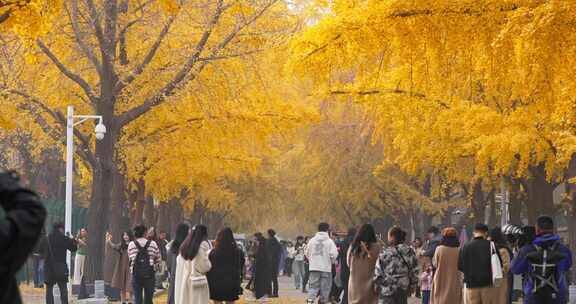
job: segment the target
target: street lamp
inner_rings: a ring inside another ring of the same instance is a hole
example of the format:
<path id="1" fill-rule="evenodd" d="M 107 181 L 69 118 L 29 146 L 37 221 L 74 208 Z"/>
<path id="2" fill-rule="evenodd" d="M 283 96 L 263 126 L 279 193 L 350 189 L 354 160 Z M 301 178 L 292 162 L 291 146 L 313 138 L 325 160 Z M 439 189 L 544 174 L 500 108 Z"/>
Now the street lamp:
<path id="1" fill-rule="evenodd" d="M 67 109 L 67 132 L 66 137 L 67 141 L 66 146 L 66 186 L 65 209 L 65 233 L 72 235 L 71 229 L 72 223 L 73 177 L 73 171 L 74 159 L 73 155 L 74 151 L 74 127 L 90 119 L 97 119 L 98 123 L 95 128 L 94 132 L 97 140 L 102 140 L 106 133 L 106 128 L 103 122 L 103 117 L 99 115 L 74 115 L 74 108 L 70 105 Z M 70 251 L 67 251 L 67 263 L 70 270 L 71 265 L 71 255 Z"/>

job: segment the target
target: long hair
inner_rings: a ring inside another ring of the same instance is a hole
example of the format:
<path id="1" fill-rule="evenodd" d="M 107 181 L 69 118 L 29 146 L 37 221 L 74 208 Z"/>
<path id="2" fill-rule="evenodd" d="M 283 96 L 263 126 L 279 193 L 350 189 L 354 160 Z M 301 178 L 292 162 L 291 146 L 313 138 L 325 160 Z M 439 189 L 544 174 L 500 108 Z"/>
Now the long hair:
<path id="1" fill-rule="evenodd" d="M 177 226 L 175 237 L 170 246 L 170 250 L 173 254 L 177 255 L 179 251 L 181 245 L 184 241 L 188 235 L 190 229 L 189 225 L 185 223 L 182 223 Z"/>
<path id="2" fill-rule="evenodd" d="M 185 260 L 193 260 L 197 255 L 199 250 L 202 243 L 207 240 L 207 227 L 203 225 L 196 225 L 193 229 L 188 235 L 184 242 L 182 244 L 180 249 L 180 253 Z"/>
<path id="3" fill-rule="evenodd" d="M 122 234 L 121 241 L 121 250 L 127 250 L 129 243 L 134 240 L 133 234 L 131 230 L 127 230 Z M 124 234 L 127 234 L 129 239 L 127 243 L 124 239 Z"/>
<path id="4" fill-rule="evenodd" d="M 213 250 L 216 255 L 232 255 L 236 253 L 237 249 L 237 245 L 233 235 L 233 231 L 230 228 L 226 227 L 218 232 L 215 242 L 214 248 Z"/>
<path id="5" fill-rule="evenodd" d="M 370 250 L 370 248 L 373 244 L 377 242 L 377 240 L 374 228 L 371 224 L 364 224 L 358 231 L 351 245 L 351 252 L 356 256 L 361 256 L 359 255 L 367 256 L 368 252 L 363 252 L 363 243 L 366 247 L 365 250 Z"/>

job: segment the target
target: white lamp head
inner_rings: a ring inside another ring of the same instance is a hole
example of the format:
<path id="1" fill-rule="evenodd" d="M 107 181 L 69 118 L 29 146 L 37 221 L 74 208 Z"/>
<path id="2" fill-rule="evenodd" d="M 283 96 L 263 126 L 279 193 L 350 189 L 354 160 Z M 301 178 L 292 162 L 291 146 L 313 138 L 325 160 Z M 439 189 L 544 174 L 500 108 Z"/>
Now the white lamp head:
<path id="1" fill-rule="evenodd" d="M 96 125 L 95 130 L 96 139 L 98 140 L 102 140 L 105 136 L 107 130 L 105 126 L 101 121 Z"/>

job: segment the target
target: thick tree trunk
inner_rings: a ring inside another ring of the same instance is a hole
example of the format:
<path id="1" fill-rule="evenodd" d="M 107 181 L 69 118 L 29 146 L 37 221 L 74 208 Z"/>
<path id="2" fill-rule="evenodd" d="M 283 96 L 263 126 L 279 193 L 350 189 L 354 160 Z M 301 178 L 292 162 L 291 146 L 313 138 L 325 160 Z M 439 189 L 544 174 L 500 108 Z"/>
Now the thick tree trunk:
<path id="1" fill-rule="evenodd" d="M 112 198 L 109 215 L 110 219 L 109 226 L 109 231 L 113 238 L 113 242 L 116 243 L 120 242 L 122 234 L 128 227 L 124 226 L 125 222 L 123 218 L 124 214 L 123 210 L 125 201 L 126 201 L 125 184 L 124 176 L 118 170 L 114 170 L 114 174 L 112 192 Z M 118 259 L 118 254 L 106 246 L 105 254 L 104 277 L 105 282 L 111 282 L 115 265 Z"/>
<path id="2" fill-rule="evenodd" d="M 542 164 L 536 167 L 532 167 L 530 171 L 532 175 L 527 182 L 527 212 L 529 224 L 534 225 L 538 216 L 543 215 L 555 216 L 555 211 L 553 201 L 553 192 L 555 188 L 555 185 L 547 180 L 544 165 Z"/>
<path id="3" fill-rule="evenodd" d="M 145 201 L 144 212 L 144 222 L 147 227 L 151 227 L 155 225 L 156 223 L 154 201 L 153 197 L 149 196 L 148 195 Z"/>
<path id="4" fill-rule="evenodd" d="M 102 140 L 96 143 L 97 164 L 93 168 L 91 203 L 88 213 L 88 229 L 90 236 L 88 239 L 88 255 L 86 265 L 86 274 L 89 282 L 98 279 L 103 279 L 104 252 L 105 246 L 105 232 L 107 228 L 107 222 L 113 182 L 114 163 L 116 133 L 114 130 L 113 119 L 107 121 L 109 131 L 106 137 Z"/>
<path id="5" fill-rule="evenodd" d="M 485 201 L 484 192 L 482 188 L 482 182 L 477 180 L 473 186 L 473 190 L 471 198 L 472 220 L 471 224 L 478 223 L 485 223 L 485 209 L 486 205 Z"/>
<path id="6" fill-rule="evenodd" d="M 134 199 L 134 207 L 132 211 L 132 224 L 135 226 L 144 224 L 143 217 L 144 209 L 145 203 L 146 205 L 145 184 L 141 178 L 137 183 L 137 188 L 132 195 L 132 199 Z"/>
<path id="7" fill-rule="evenodd" d="M 509 179 L 509 206 L 510 222 L 511 224 L 521 226 L 522 224 L 521 214 L 522 208 L 522 196 L 520 182 L 516 179 Z"/>

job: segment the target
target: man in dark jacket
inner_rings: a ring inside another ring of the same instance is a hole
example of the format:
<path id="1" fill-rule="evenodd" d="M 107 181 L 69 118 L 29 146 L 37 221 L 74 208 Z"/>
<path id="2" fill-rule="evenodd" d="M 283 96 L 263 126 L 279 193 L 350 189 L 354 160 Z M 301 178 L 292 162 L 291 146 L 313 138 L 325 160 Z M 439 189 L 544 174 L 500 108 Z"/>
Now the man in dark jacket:
<path id="1" fill-rule="evenodd" d="M 266 247 L 269 258 L 270 272 L 269 276 L 271 280 L 271 290 L 269 294 L 270 297 L 278 297 L 278 281 L 280 262 L 282 254 L 282 247 L 276 237 L 276 232 L 270 228 L 268 231 L 268 238 L 266 243 Z"/>
<path id="2" fill-rule="evenodd" d="M 561 241 L 559 236 L 554 234 L 554 223 L 552 218 L 548 216 L 542 216 L 538 218 L 536 228 L 536 237 L 533 242 L 522 247 L 517 257 L 513 260 L 511 268 L 512 273 L 524 276 L 523 287 L 525 304 L 563 304 L 568 302 L 568 284 L 566 276 L 572 265 L 572 253 Z"/>
<path id="3" fill-rule="evenodd" d="M 22 303 L 15 277 L 16 273 L 26 261 L 29 255 L 34 248 L 40 235 L 46 216 L 46 211 L 42 204 L 34 193 L 20 186 L 17 174 L 13 172 L 0 173 L 0 279 L 0 303 L 18 304 Z"/>
<path id="4" fill-rule="evenodd" d="M 485 224 L 479 223 L 474 226 L 473 240 L 464 245 L 460 253 L 458 263 L 458 268 L 464 275 L 464 281 L 466 285 L 466 304 L 478 304 L 489 303 L 493 295 L 490 294 L 494 292 L 492 279 L 491 248 L 490 241 L 486 240 L 488 233 L 488 228 Z"/>
<path id="5" fill-rule="evenodd" d="M 426 245 L 425 251 L 423 255 L 428 258 L 430 259 L 430 263 L 434 256 L 436 249 L 440 244 L 442 239 L 439 228 L 437 227 L 433 226 L 428 229 L 427 233 L 427 237 L 428 241 Z"/>
<path id="6" fill-rule="evenodd" d="M 77 244 L 75 240 L 65 235 L 64 234 L 64 224 L 60 222 L 54 224 L 52 232 L 45 238 L 43 240 L 40 246 L 41 255 L 45 258 L 45 271 L 46 293 L 46 304 L 54 304 L 53 291 L 54 285 L 58 285 L 60 292 L 62 304 L 68 304 L 68 293 L 67 286 L 69 274 L 69 271 L 66 259 L 67 255 L 67 251 L 73 252 L 77 250 Z"/>

